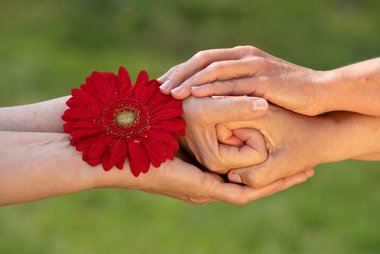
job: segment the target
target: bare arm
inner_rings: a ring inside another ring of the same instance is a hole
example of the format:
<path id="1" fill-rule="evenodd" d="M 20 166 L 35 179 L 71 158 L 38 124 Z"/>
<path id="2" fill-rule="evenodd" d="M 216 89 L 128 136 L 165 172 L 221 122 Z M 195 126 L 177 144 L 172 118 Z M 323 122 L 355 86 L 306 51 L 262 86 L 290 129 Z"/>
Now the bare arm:
<path id="1" fill-rule="evenodd" d="M 37 103 L 33 104 L 18 106 L 0 108 L 0 131 L 9 131 L 32 132 L 63 132 L 63 122 L 60 118 L 67 107 L 65 103 L 68 100 L 69 96 L 64 97 L 58 98 Z"/>
<path id="2" fill-rule="evenodd" d="M 258 128 L 268 142 L 269 152 L 268 158 L 264 163 L 257 165 L 239 169 L 231 170 L 229 173 L 230 180 L 234 182 L 242 182 L 252 187 L 259 187 L 288 175 L 292 175 L 305 169 L 313 167 L 319 164 L 339 161 L 349 159 L 372 160 L 380 160 L 380 117 L 371 116 L 348 112 L 333 112 L 321 116 L 311 117 L 301 115 L 283 109 L 279 107 L 271 106 L 267 114 L 259 120 L 253 121 L 230 123 L 225 124 L 231 129 L 242 127 Z"/>
<path id="3" fill-rule="evenodd" d="M 163 83 L 160 89 L 165 93 L 172 93 L 174 97 L 181 99 L 185 98 L 191 94 L 197 97 L 203 97 L 213 95 L 248 95 L 262 97 L 275 104 L 292 111 L 306 115 L 317 115 L 325 112 L 342 110 L 356 112 L 364 114 L 380 116 L 380 58 L 365 61 L 355 64 L 329 71 L 319 71 L 299 66 L 273 56 L 261 50 L 251 46 L 241 46 L 229 49 L 217 49 L 201 51 L 185 62 L 172 68 L 158 80 Z"/>
<path id="4" fill-rule="evenodd" d="M 304 181 L 314 173 L 310 171 L 280 180 L 261 189 L 254 189 L 244 186 L 223 182 L 222 178 L 214 174 L 205 172 L 177 158 L 161 165 L 159 169 L 151 168 L 149 172 L 136 178 L 130 173 L 128 162 L 124 165 L 125 170 L 113 169 L 107 173 L 100 167 L 91 167 L 81 160 L 81 154 L 68 144 L 69 136 L 65 134 L 55 133 L 7 132 L 0 132 L 0 206 L 36 200 L 94 188 L 113 187 L 129 189 L 135 189 L 177 198 L 192 203 L 203 203 L 217 200 L 237 204 L 243 204 L 287 188 L 297 183 Z"/>
<path id="5" fill-rule="evenodd" d="M 362 113 L 364 114 L 380 116 L 380 58 L 369 60 L 350 65 L 330 71 L 324 72 L 325 77 L 325 82 L 323 83 L 317 88 L 322 102 L 321 107 L 321 111 L 324 112 L 342 110 Z"/>

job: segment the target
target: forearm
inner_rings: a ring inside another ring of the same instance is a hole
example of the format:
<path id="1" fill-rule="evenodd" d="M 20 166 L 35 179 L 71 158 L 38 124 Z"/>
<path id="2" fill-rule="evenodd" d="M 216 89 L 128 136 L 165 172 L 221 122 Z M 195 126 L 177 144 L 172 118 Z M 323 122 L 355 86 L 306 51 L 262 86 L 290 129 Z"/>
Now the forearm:
<path id="1" fill-rule="evenodd" d="M 376 58 L 330 71 L 323 72 L 320 85 L 318 85 L 319 100 L 321 101 L 322 112 L 339 111 L 337 110 L 357 112 L 364 114 L 380 116 L 380 58 Z"/>
<path id="2" fill-rule="evenodd" d="M 326 135 L 327 144 L 325 145 L 326 149 L 325 149 L 323 162 L 330 162 L 348 159 L 369 160 L 380 160 L 380 117 L 370 116 L 355 113 L 345 112 L 334 112 L 322 116 L 325 121 L 329 122 L 330 127 Z"/>
<path id="3" fill-rule="evenodd" d="M 63 132 L 63 122 L 61 119 L 62 113 L 66 110 L 67 106 L 65 104 L 69 97 L 68 96 L 41 102 L 33 104 L 19 106 L 0 108 L 0 131 L 9 131 L 32 132 Z"/>
<path id="4" fill-rule="evenodd" d="M 88 189 L 108 186 L 115 174 L 108 174 L 103 171 L 101 167 L 89 167 L 81 158 L 81 153 L 77 152 L 73 147 L 68 144 L 69 136 L 65 134 L 49 133 L 0 132 L 0 205 L 12 204 L 17 203 L 41 199 Z M 129 170 L 126 171 L 124 175 L 128 175 Z"/>

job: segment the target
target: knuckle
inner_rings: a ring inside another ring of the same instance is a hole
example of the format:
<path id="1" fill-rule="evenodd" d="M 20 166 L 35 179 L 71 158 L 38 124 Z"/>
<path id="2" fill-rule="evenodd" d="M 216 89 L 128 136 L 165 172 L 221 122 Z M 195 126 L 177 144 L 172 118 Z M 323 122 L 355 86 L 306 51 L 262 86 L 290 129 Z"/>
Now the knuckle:
<path id="1" fill-rule="evenodd" d="M 245 117 L 247 116 L 250 109 L 252 105 L 251 101 L 245 98 L 238 98 L 240 99 L 236 101 L 232 100 L 231 103 L 232 104 L 231 106 L 235 109 L 237 114 L 243 117 Z"/>
<path id="2" fill-rule="evenodd" d="M 193 57 L 193 60 L 198 61 L 207 61 L 209 59 L 210 53 L 208 50 L 203 50 L 205 51 L 200 51 L 196 53 Z"/>
<path id="3" fill-rule="evenodd" d="M 257 178 L 255 173 L 251 172 L 244 174 L 242 178 L 243 183 L 244 183 L 249 186 L 253 188 L 257 187 L 259 183 L 258 184 Z"/>
<path id="4" fill-rule="evenodd" d="M 210 64 L 207 68 L 208 70 L 212 72 L 215 71 L 216 71 L 222 68 L 223 64 L 222 64 L 219 62 L 214 62 Z"/>
<path id="5" fill-rule="evenodd" d="M 180 70 L 177 68 L 176 68 L 172 70 L 172 72 L 168 78 L 168 80 L 172 81 L 176 81 L 177 80 L 179 75 L 180 75 Z"/>

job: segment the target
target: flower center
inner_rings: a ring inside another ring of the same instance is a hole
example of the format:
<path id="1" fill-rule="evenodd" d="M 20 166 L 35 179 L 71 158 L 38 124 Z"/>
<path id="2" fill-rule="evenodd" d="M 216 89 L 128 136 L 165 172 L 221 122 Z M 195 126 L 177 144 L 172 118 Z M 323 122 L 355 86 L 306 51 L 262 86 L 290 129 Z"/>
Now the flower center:
<path id="1" fill-rule="evenodd" d="M 119 125 L 124 126 L 130 125 L 131 124 L 135 121 L 136 117 L 136 113 L 134 111 L 124 110 L 119 112 L 116 115 L 116 121 Z"/>

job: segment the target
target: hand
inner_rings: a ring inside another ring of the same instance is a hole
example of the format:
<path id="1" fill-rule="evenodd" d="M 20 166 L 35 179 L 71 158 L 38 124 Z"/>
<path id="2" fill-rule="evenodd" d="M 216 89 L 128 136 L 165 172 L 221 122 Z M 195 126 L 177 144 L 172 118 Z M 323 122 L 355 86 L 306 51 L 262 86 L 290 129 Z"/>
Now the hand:
<path id="1" fill-rule="evenodd" d="M 258 119 L 266 112 L 268 105 L 266 101 L 262 99 L 251 97 L 243 97 L 209 98 L 197 98 L 191 97 L 183 101 L 183 106 L 184 112 L 183 117 L 187 123 L 186 136 L 181 139 L 182 146 L 195 156 L 198 161 L 212 171 L 219 173 L 225 173 L 232 168 L 239 168 L 261 163 L 267 158 L 266 144 L 258 130 L 248 129 L 235 134 L 229 129 L 222 124 L 227 122 Z"/>
<path id="2" fill-rule="evenodd" d="M 324 96 L 319 95 L 321 84 L 324 80 L 328 78 L 326 73 L 298 66 L 268 54 L 252 46 L 240 46 L 229 49 L 219 49 L 207 50 L 199 52 L 186 62 L 174 67 L 158 79 L 162 84 L 160 88 L 165 93 L 171 93 L 175 98 L 182 99 L 192 94 L 197 97 L 203 97 L 213 95 L 250 95 L 264 98 L 273 103 L 292 111 L 307 115 L 316 115 L 322 112 L 323 108 L 321 105 Z"/>
<path id="3" fill-rule="evenodd" d="M 260 131 L 266 140 L 269 153 L 267 160 L 261 164 L 233 170 L 229 171 L 228 177 L 231 182 L 243 183 L 254 188 L 258 188 L 264 186 L 284 177 L 292 175 L 306 170 L 313 167 L 318 164 L 329 161 L 333 156 L 339 148 L 331 144 L 337 141 L 332 137 L 337 136 L 335 128 L 331 124 L 329 119 L 325 119 L 323 116 L 309 117 L 294 113 L 275 106 L 271 105 L 267 113 L 262 117 L 253 121 L 230 122 L 225 124 L 226 128 L 231 129 L 238 133 L 240 128 L 254 128 Z M 333 147 L 333 151 L 328 150 Z"/>
<path id="4" fill-rule="evenodd" d="M 177 158 L 164 164 L 158 169 L 152 168 L 149 172 L 138 177 L 129 178 L 130 172 L 121 171 L 117 170 L 106 173 L 113 173 L 117 182 L 116 187 L 131 189 L 136 189 L 151 193 L 163 195 L 179 199 L 192 204 L 201 204 L 214 201 L 220 201 L 238 205 L 242 205 L 247 203 L 270 195 L 288 188 L 296 184 L 304 182 L 314 174 L 314 170 L 309 170 L 281 179 L 259 189 L 253 189 L 247 186 L 231 183 L 227 183 L 218 175 L 211 173 L 202 171 L 196 167 Z"/>

